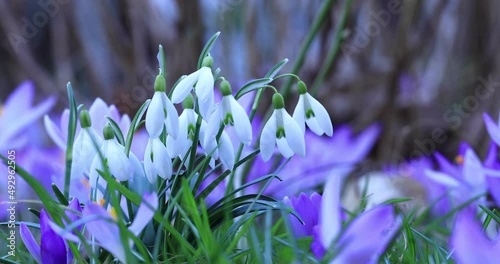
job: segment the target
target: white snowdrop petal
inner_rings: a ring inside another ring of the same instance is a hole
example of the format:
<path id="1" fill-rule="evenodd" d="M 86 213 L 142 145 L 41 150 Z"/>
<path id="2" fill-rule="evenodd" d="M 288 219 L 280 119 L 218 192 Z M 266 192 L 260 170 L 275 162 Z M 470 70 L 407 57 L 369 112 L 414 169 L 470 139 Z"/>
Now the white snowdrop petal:
<path id="1" fill-rule="evenodd" d="M 218 133 L 221 122 L 222 116 L 222 108 L 220 104 L 217 104 L 207 123 L 207 129 L 205 134 L 205 138 L 210 137 L 215 137 Z"/>
<path id="2" fill-rule="evenodd" d="M 298 102 L 293 113 L 293 117 L 299 125 L 301 129 L 302 133 L 305 133 L 305 118 L 304 99 L 304 95 L 300 95 L 299 98 Z"/>
<path id="3" fill-rule="evenodd" d="M 260 140 L 260 148 L 261 156 L 264 161 L 268 161 L 271 157 L 273 155 L 274 149 L 276 142 L 276 132 L 277 128 L 276 121 L 276 110 L 275 110 L 263 128 Z"/>
<path id="4" fill-rule="evenodd" d="M 96 156 L 93 160 L 91 165 L 89 177 L 89 183 L 92 188 L 96 188 L 97 184 L 97 181 L 100 176 L 97 170 L 101 170 L 102 172 L 102 166 L 101 161 L 99 156 Z"/>
<path id="5" fill-rule="evenodd" d="M 157 174 L 153 162 L 151 158 L 152 150 L 152 141 L 153 140 L 149 139 L 148 142 L 144 156 L 144 167 L 145 173 L 147 178 L 150 183 L 155 183 L 156 181 Z"/>
<path id="6" fill-rule="evenodd" d="M 294 152 L 289 146 L 287 141 L 286 138 L 280 138 L 276 140 L 276 143 L 280 152 L 285 158 L 289 158 L 293 156 Z"/>
<path id="7" fill-rule="evenodd" d="M 162 92 L 155 92 L 152 99 L 147 111 L 145 119 L 145 126 L 148 133 L 150 137 L 158 137 L 162 133 L 164 122 L 165 117 L 162 100 L 161 96 Z"/>
<path id="8" fill-rule="evenodd" d="M 289 147 L 297 154 L 303 157 L 305 156 L 305 142 L 304 135 L 301 131 L 300 127 L 294 119 L 283 109 L 283 120 L 286 138 Z"/>
<path id="9" fill-rule="evenodd" d="M 199 74 L 197 70 L 196 72 L 192 73 L 181 80 L 174 89 L 172 93 L 172 101 L 175 105 L 176 104 L 183 102 L 187 95 L 192 91 L 193 87 L 197 80 Z"/>
<path id="10" fill-rule="evenodd" d="M 211 98 L 213 98 L 214 90 L 214 80 L 211 69 L 207 67 L 203 67 L 199 70 L 199 76 L 198 81 L 196 85 L 196 93 L 200 101 L 207 101 Z"/>
<path id="11" fill-rule="evenodd" d="M 125 154 L 123 150 L 117 142 L 112 140 L 106 140 L 111 141 L 109 144 L 108 151 L 106 152 L 107 164 L 109 168 L 110 173 L 116 178 L 121 181 L 125 181 L 129 179 L 131 175 L 132 170 L 130 162 L 128 158 Z"/>
<path id="12" fill-rule="evenodd" d="M 167 152 L 167 149 L 160 140 L 159 138 L 155 138 L 157 139 L 153 139 L 153 149 L 154 159 L 153 161 L 157 174 L 164 179 L 169 179 L 172 173 L 171 169 L 172 163 L 171 165 L 171 160 Z"/>
<path id="13" fill-rule="evenodd" d="M 328 136 L 332 136 L 333 134 L 333 127 L 330 116 L 324 106 L 318 101 L 308 93 L 307 94 L 307 98 L 315 115 L 315 117 L 319 126 L 324 133 Z"/>
<path id="14" fill-rule="evenodd" d="M 226 132 L 221 133 L 220 144 L 220 157 L 221 161 L 226 168 L 230 170 L 232 170 L 234 166 L 235 155 L 234 154 L 234 148 L 230 139 Z"/>
<path id="15" fill-rule="evenodd" d="M 212 90 L 211 94 L 208 95 L 206 99 L 199 98 L 198 102 L 200 113 L 203 119 L 206 120 L 210 117 L 214 110 L 214 98 L 213 87 Z"/>
<path id="16" fill-rule="evenodd" d="M 246 112 L 240 104 L 236 101 L 232 95 L 228 96 L 225 96 L 225 98 L 228 97 L 234 122 L 234 127 L 236 134 L 241 142 L 247 146 L 251 144 L 252 138 L 252 129 L 250 121 L 248 116 Z"/>
<path id="17" fill-rule="evenodd" d="M 179 118 L 178 113 L 172 102 L 165 96 L 165 103 L 167 114 L 165 121 L 167 132 L 170 135 L 174 138 L 177 138 L 178 133 L 179 129 Z"/>
<path id="18" fill-rule="evenodd" d="M 320 136 L 325 133 L 324 132 L 322 128 L 320 126 L 317 119 L 314 117 L 312 117 L 308 119 L 307 118 L 305 122 L 312 132 L 319 136 Z"/>

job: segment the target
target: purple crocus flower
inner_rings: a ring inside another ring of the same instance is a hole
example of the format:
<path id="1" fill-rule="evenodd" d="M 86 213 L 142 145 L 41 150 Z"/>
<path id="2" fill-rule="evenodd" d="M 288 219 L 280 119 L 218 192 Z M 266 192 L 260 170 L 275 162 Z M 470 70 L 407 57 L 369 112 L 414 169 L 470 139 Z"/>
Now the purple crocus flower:
<path id="1" fill-rule="evenodd" d="M 25 146 L 30 141 L 30 137 L 22 132 L 26 131 L 31 126 L 42 116 L 51 109 L 55 102 L 55 97 L 49 97 L 39 104 L 35 106 L 32 105 L 34 97 L 34 86 L 32 82 L 27 81 L 20 84 L 8 98 L 6 99 L 0 112 L 0 150 L 3 154 L 8 149 L 19 149 Z"/>
<path id="2" fill-rule="evenodd" d="M 41 239 L 40 244 L 38 244 L 28 227 L 24 224 L 20 224 L 20 235 L 26 247 L 37 263 L 52 263 L 56 264 L 65 263 L 71 263 L 73 258 L 68 246 L 64 241 L 62 237 L 57 234 L 50 226 L 50 218 L 43 208 L 40 213 L 40 227 Z M 79 218 L 77 212 L 81 212 L 81 208 L 78 199 L 73 199 L 71 203 L 68 206 L 69 211 L 66 211 L 66 215 L 71 222 Z"/>
<path id="3" fill-rule="evenodd" d="M 100 246 L 104 248 L 124 263 L 126 263 L 126 255 L 120 235 L 120 231 L 114 215 L 99 205 L 89 202 L 83 212 L 83 217 L 89 217 L 89 219 L 94 219 L 87 222 L 86 227 L 87 232 L 95 238 L 99 242 Z M 151 194 L 145 194 L 143 197 L 143 201 L 140 206 L 132 223 L 128 228 L 129 231 L 136 236 L 138 236 L 154 216 L 154 213 L 158 206 L 158 198 L 155 192 Z"/>
<path id="4" fill-rule="evenodd" d="M 300 217 L 301 217 L 305 225 L 302 225 L 296 217 L 290 215 L 290 221 L 294 235 L 298 238 L 308 236 L 313 236 L 314 232 L 314 227 L 318 225 L 319 221 L 319 212 L 321 208 L 321 202 L 322 196 L 315 192 L 308 196 L 304 193 L 302 193 L 297 197 L 292 196 L 292 198 L 286 197 L 282 200 L 285 204 L 295 209 Z"/>
<path id="5" fill-rule="evenodd" d="M 311 189 L 324 183 L 327 178 L 332 177 L 342 177 L 348 174 L 354 169 L 354 165 L 362 160 L 368 153 L 371 149 L 380 132 L 380 126 L 376 125 L 371 125 L 355 138 L 351 127 L 345 125 L 337 128 L 332 138 L 323 137 L 319 137 L 313 133 L 307 131 L 305 136 L 308 147 L 308 151 L 305 158 L 297 157 L 293 157 L 285 167 L 278 175 L 283 181 L 273 181 L 264 193 L 279 199 L 291 195 Z M 262 176 L 270 172 L 263 172 L 261 167 L 256 167 L 256 170 L 248 177 L 252 180 Z"/>
<path id="6" fill-rule="evenodd" d="M 485 232 L 483 232 L 481 224 L 475 218 L 475 209 L 467 208 L 460 212 L 456 219 L 455 223 L 449 243 L 453 253 L 452 257 L 459 263 L 463 264 L 488 263 L 497 263 L 500 258 L 500 244 L 498 240 L 493 241 L 488 238 Z"/>
<path id="7" fill-rule="evenodd" d="M 391 205 L 378 206 L 367 211 L 357 216 L 342 233 L 341 231 L 342 227 L 341 215 L 340 196 L 342 183 L 343 179 L 339 177 L 331 177 L 327 182 L 325 187 L 320 214 L 320 222 L 316 230 L 318 235 L 314 236 L 317 257 L 321 257 L 324 250 L 328 249 L 333 242 L 336 241 L 334 248 L 335 252 L 335 259 L 330 263 L 376 263 L 381 254 L 383 253 L 398 231 L 402 223 L 402 219 L 395 215 Z"/>
<path id="8" fill-rule="evenodd" d="M 335 257 L 330 263 L 376 263 L 380 255 L 384 252 L 391 241 L 400 228 L 402 221 L 400 217 L 395 216 L 392 206 L 388 205 L 375 207 L 357 216 L 349 225 L 345 230 L 342 230 L 342 222 L 346 218 L 341 209 L 340 200 L 340 196 L 343 177 L 330 177 L 326 184 L 324 192 L 322 197 L 316 194 L 312 194 L 310 198 L 306 194 L 301 194 L 298 199 L 291 200 L 286 197 L 284 202 L 291 205 L 298 213 L 304 221 L 305 225 L 301 226 L 299 222 L 291 219 L 295 234 L 298 236 L 313 236 L 313 240 L 311 244 L 311 251 L 315 254 L 317 258 L 323 258 L 326 252 L 330 247 L 332 243 L 336 243 L 333 246 Z"/>
<path id="9" fill-rule="evenodd" d="M 500 146 L 500 114 L 499 116 L 499 120 L 496 124 L 493 120 L 487 113 L 483 113 L 483 117 L 486 127 L 487 131 L 490 136 L 490 137 L 496 144 Z"/>

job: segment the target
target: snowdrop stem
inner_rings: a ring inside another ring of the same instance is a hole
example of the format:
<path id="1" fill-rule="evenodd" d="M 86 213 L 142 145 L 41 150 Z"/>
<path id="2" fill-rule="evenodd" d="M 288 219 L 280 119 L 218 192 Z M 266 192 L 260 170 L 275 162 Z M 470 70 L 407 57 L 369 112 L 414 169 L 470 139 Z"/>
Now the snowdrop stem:
<path id="1" fill-rule="evenodd" d="M 300 78 L 300 77 L 295 74 L 291 73 L 285 73 L 287 74 L 282 74 L 277 76 L 273 78 L 273 81 L 278 79 L 286 77 L 290 77 L 294 78 L 298 81 L 302 80 Z"/>

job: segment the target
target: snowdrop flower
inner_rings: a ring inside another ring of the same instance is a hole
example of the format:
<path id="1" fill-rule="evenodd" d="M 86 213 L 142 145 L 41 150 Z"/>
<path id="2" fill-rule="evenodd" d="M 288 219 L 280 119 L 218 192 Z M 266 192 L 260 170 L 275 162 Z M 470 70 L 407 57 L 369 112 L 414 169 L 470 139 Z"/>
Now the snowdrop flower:
<path id="1" fill-rule="evenodd" d="M 167 150 L 170 157 L 173 158 L 178 156 L 182 159 L 193 143 L 194 135 L 196 127 L 198 116 L 194 110 L 194 103 L 193 98 L 190 94 L 184 101 L 184 109 L 179 119 L 179 131 L 177 139 L 174 138 L 169 135 L 167 135 L 166 145 L 168 146 Z M 218 159 L 218 153 L 216 149 L 217 144 L 214 140 L 204 141 L 207 124 L 203 119 L 200 128 L 199 140 L 202 145 L 203 149 L 209 153 L 211 152 L 207 150 L 215 150 L 212 156 L 214 159 Z"/>
<path id="2" fill-rule="evenodd" d="M 324 134 L 331 136 L 333 135 L 333 128 L 331 120 L 329 115 L 326 109 L 314 98 L 307 92 L 307 88 L 304 82 L 299 81 L 298 85 L 299 99 L 296 107 L 293 114 L 293 118 L 297 121 L 303 133 L 305 132 L 305 124 L 316 134 L 320 136 Z"/>
<path id="3" fill-rule="evenodd" d="M 152 99 L 147 111 L 146 115 L 145 122 L 146 129 L 150 137 L 154 138 L 159 137 L 163 130 L 163 126 L 166 125 L 167 133 L 174 138 L 177 138 L 178 129 L 179 125 L 179 121 L 177 111 L 172 103 L 166 95 L 166 85 L 164 77 L 161 74 L 156 77 L 154 88 L 155 86 L 155 92 Z"/>
<path id="4" fill-rule="evenodd" d="M 225 80 L 223 80 L 220 85 L 222 96 L 222 103 L 218 104 L 215 110 L 212 114 L 208 122 L 208 128 L 206 136 L 214 137 L 217 134 L 221 123 L 228 125 L 233 126 L 239 141 L 246 145 L 250 145 L 252 138 L 252 127 L 246 112 L 240 104 L 233 97 L 230 84 Z"/>
<path id="5" fill-rule="evenodd" d="M 147 145 L 146 150 L 144 157 L 144 165 L 145 173 L 150 183 L 156 183 L 157 175 L 164 179 L 169 179 L 172 173 L 172 163 L 165 146 L 158 137 L 154 138 L 150 138 Z"/>
<path id="6" fill-rule="evenodd" d="M 91 126 L 91 119 L 88 111 L 84 109 L 80 114 L 80 124 L 82 129 L 76 138 L 74 142 L 73 149 L 73 162 L 71 168 L 71 174 L 73 178 L 80 178 L 84 174 L 89 174 L 90 170 L 90 166 L 94 158 L 97 154 L 97 149 L 94 145 L 93 139 L 96 140 L 97 147 L 102 145 L 102 139 L 95 131 Z"/>
<path id="7" fill-rule="evenodd" d="M 129 159 L 126 155 L 124 151 L 124 147 L 118 143 L 114 137 L 114 132 L 111 126 L 107 125 L 104 129 L 104 138 L 105 140 L 101 148 L 101 152 L 109 169 L 110 174 L 120 181 L 124 181 L 128 180 L 133 172 L 132 166 Z M 95 155 L 97 156 L 93 159 L 90 171 L 90 184 L 92 188 L 96 188 L 99 176 L 98 170 L 103 171 L 103 165 L 99 155 Z"/>
<path id="8" fill-rule="evenodd" d="M 172 102 L 176 104 L 184 101 L 184 100 L 190 93 L 194 87 L 198 99 L 199 111 L 203 118 L 208 119 L 213 110 L 214 102 L 214 79 L 211 68 L 213 63 L 212 57 L 208 56 L 204 58 L 202 65 L 204 65 L 198 70 L 183 78 L 174 89 L 172 95 Z"/>
<path id="9" fill-rule="evenodd" d="M 302 133 L 299 125 L 288 113 L 284 108 L 284 100 L 280 93 L 275 93 L 272 99 L 274 111 L 264 127 L 262 133 L 260 143 L 261 156 L 264 161 L 268 161 L 273 154 L 275 145 L 277 145 L 282 155 L 286 158 L 290 158 L 295 153 L 303 157 L 305 156 L 305 148 L 304 133 Z"/>

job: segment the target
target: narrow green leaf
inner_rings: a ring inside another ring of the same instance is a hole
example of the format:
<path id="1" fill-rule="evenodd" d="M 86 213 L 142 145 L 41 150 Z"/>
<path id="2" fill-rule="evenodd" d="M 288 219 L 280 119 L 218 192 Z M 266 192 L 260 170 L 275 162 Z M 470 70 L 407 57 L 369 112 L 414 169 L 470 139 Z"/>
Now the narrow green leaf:
<path id="1" fill-rule="evenodd" d="M 243 87 L 239 89 L 235 96 L 235 99 L 239 99 L 240 98 L 244 95 L 250 92 L 261 88 L 266 85 L 270 83 L 274 79 L 268 78 L 260 78 L 262 79 L 257 79 L 247 82 Z"/>
<path id="2" fill-rule="evenodd" d="M 270 71 L 265 75 L 265 78 L 269 78 L 273 79 L 277 74 L 286 64 L 289 61 L 288 58 L 286 58 L 284 59 L 276 64 L 276 65 L 272 67 Z"/>
<path id="3" fill-rule="evenodd" d="M 104 117 L 109 121 L 109 123 L 110 125 L 113 130 L 116 137 L 116 138 L 121 145 L 125 145 L 125 141 L 123 135 L 123 134 L 119 126 L 111 117 L 107 116 Z"/>
<path id="4" fill-rule="evenodd" d="M 151 100 L 152 99 L 147 99 L 144 103 L 139 109 L 133 119 L 130 126 L 127 136 L 125 148 L 125 153 L 128 157 L 130 150 L 132 144 L 133 136 L 140 123 L 139 123 L 142 117 L 146 111 L 148 107 Z"/>
<path id="5" fill-rule="evenodd" d="M 211 37 L 205 45 L 202 51 L 198 60 L 197 67 L 197 69 L 200 69 L 202 66 L 203 59 L 209 54 L 215 43 L 220 34 L 220 32 L 217 32 Z"/>
<path id="6" fill-rule="evenodd" d="M 71 85 L 68 81 L 67 85 L 67 89 L 69 104 L 69 108 L 70 112 L 69 116 L 68 129 L 66 150 L 65 163 L 65 172 L 64 187 L 63 191 L 66 198 L 69 198 L 69 193 L 71 173 L 72 159 L 72 153 L 75 136 L 77 121 L 77 110 L 73 90 Z"/>
<path id="7" fill-rule="evenodd" d="M 56 197 L 59 201 L 62 204 L 66 206 L 70 203 L 68 201 L 67 199 L 60 190 L 53 182 L 52 185 L 52 189 Z"/>

